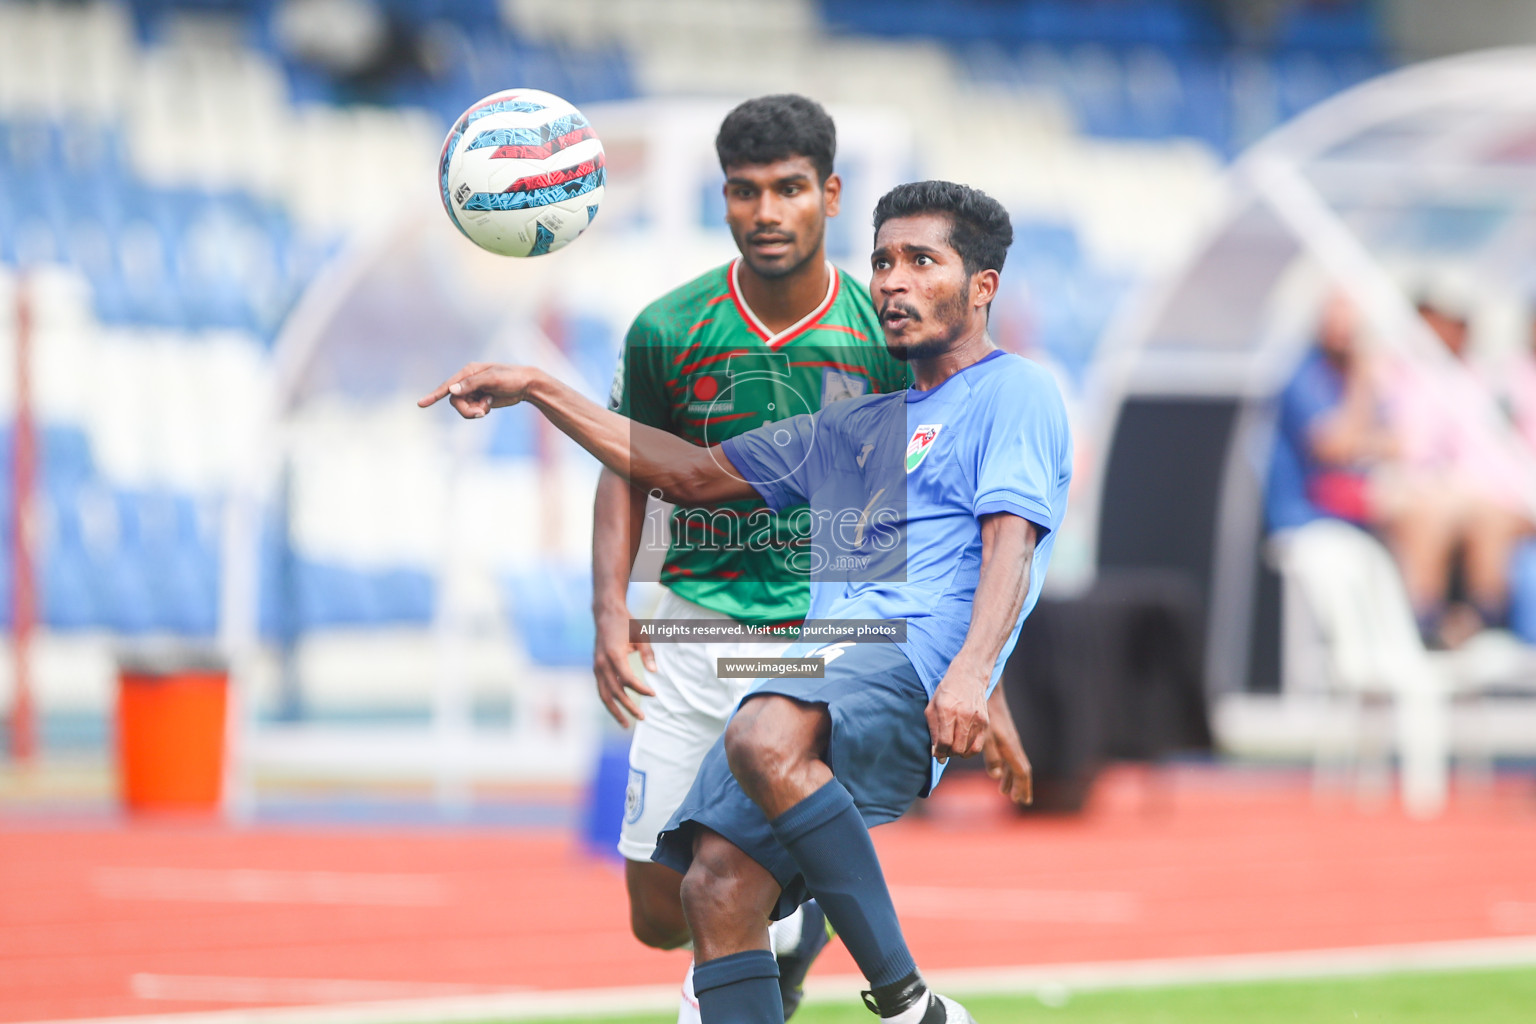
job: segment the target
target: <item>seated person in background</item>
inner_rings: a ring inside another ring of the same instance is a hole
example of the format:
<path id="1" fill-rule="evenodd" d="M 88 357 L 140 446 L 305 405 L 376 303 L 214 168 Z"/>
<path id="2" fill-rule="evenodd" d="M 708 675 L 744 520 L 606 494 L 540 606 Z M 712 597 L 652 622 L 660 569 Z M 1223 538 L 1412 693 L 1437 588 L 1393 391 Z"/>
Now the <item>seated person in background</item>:
<path id="1" fill-rule="evenodd" d="M 1272 528 L 1295 527 L 1318 517 L 1333 517 L 1353 523 L 1381 536 L 1392 550 L 1426 641 L 1457 643 L 1479 626 L 1460 613 L 1445 622 L 1453 555 L 1464 550 L 1473 600 L 1507 601 L 1507 575 L 1489 573 L 1479 576 L 1474 590 L 1472 562 L 1485 569 L 1492 562 L 1477 505 L 1467 487 L 1426 451 L 1414 460 L 1405 459 L 1404 421 L 1427 416 L 1426 431 L 1408 431 L 1417 439 L 1445 438 L 1447 417 L 1439 412 L 1442 402 L 1422 389 L 1438 383 L 1373 353 L 1359 339 L 1359 312 L 1345 296 L 1336 293 L 1326 300 L 1319 321 L 1317 342 L 1281 393 L 1275 455 L 1271 473 L 1270 515 Z M 1442 635 L 1442 625 L 1453 627 L 1448 635 Z"/>

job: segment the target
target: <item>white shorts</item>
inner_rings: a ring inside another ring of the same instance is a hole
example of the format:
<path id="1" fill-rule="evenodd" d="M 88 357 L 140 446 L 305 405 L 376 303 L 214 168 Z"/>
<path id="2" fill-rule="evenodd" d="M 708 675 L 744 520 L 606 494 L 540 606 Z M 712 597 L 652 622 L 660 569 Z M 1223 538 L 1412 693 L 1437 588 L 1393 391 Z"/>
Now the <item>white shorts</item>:
<path id="1" fill-rule="evenodd" d="M 778 657 L 789 643 L 730 642 L 710 643 L 659 643 L 652 644 L 658 671 L 642 670 L 645 681 L 657 695 L 641 699 L 640 707 L 646 717 L 635 724 L 630 753 L 624 815 L 618 850 L 627 860 L 650 861 L 657 836 L 689 790 L 705 754 L 722 733 L 734 709 L 757 680 L 746 678 L 720 679 L 717 674 L 717 659 L 724 657 Z M 731 618 L 689 602 L 666 589 L 652 616 L 659 619 L 727 619 Z"/>

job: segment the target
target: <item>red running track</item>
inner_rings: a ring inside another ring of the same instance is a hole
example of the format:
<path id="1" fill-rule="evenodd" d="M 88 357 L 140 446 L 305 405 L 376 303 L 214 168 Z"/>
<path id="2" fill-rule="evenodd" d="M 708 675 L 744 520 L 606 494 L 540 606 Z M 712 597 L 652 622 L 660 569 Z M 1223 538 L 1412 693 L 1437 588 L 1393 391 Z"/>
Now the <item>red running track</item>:
<path id="1" fill-rule="evenodd" d="M 0 1022 L 494 991 L 664 984 L 680 979 L 687 954 L 647 951 L 628 937 L 622 875 L 615 865 L 583 855 L 568 834 L 544 831 L 233 828 L 181 824 L 56 824 L 0 819 Z M 926 814 L 876 831 L 877 842 L 915 953 L 926 970 L 1299 950 L 1536 934 L 1536 800 L 1523 782 L 1459 802 L 1438 822 L 1411 822 L 1391 809 L 1368 813 L 1342 800 L 1320 806 L 1301 779 L 1185 770 L 1158 779 L 1122 772 L 1100 785 L 1088 814 L 1059 820 L 1016 820 L 979 779 L 954 779 L 943 786 Z M 846 953 L 835 945 L 816 972 L 855 973 Z"/>

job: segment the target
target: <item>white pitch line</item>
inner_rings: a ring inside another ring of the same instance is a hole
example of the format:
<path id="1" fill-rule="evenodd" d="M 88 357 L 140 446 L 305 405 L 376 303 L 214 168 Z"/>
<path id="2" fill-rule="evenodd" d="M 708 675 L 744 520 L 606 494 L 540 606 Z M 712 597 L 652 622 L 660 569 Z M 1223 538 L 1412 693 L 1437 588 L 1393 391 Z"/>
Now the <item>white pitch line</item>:
<path id="1" fill-rule="evenodd" d="M 443 877 L 433 874 L 393 874 L 349 872 L 139 867 L 103 867 L 92 872 L 92 886 L 100 897 L 117 900 L 389 906 L 440 906 L 450 901 L 448 887 Z"/>
<path id="2" fill-rule="evenodd" d="M 1536 965 L 1536 936 L 1218 956 L 1054 965 L 1011 968 L 983 968 L 925 972 L 935 989 L 977 994 L 1003 994 L 1066 990 L 1084 991 L 1162 987 L 1201 984 L 1295 980 Z"/>
<path id="3" fill-rule="evenodd" d="M 937 886 L 891 886 L 891 892 L 899 918 L 978 921 L 1018 921 L 1055 923 L 1119 924 L 1139 918 L 1141 908 L 1138 896 L 1131 892 L 964 888 Z"/>
<path id="4" fill-rule="evenodd" d="M 449 983 L 351 979 L 251 977 L 243 976 L 175 975 L 139 973 L 129 977 L 129 990 L 136 997 L 150 1000 L 243 1003 L 355 1003 L 506 992 L 492 986 Z"/>
<path id="5" fill-rule="evenodd" d="M 935 989 L 958 994 L 1045 994 L 1055 997 L 1064 992 L 1378 975 L 1536 965 L 1536 936 L 1187 958 L 952 970 L 924 972 Z M 23 1024 L 461 1024 L 484 1021 L 523 1021 L 562 1016 L 575 1018 L 676 1009 L 679 985 L 612 989 L 502 993 L 378 1002 L 81 1019 Z M 809 979 L 806 997 L 817 1002 L 850 1001 L 866 983 L 855 975 Z"/>

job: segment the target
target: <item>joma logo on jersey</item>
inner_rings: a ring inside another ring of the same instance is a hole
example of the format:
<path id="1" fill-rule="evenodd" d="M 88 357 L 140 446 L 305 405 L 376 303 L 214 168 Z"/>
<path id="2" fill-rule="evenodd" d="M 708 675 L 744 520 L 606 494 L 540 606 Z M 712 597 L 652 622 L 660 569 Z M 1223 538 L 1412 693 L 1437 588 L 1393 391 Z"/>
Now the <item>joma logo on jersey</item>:
<path id="1" fill-rule="evenodd" d="M 906 473 L 910 474 L 919 466 L 926 457 L 942 427 L 941 423 L 936 425 L 918 425 L 906 449 L 905 462 Z"/>
<path id="2" fill-rule="evenodd" d="M 696 414 L 709 414 L 714 415 L 734 412 L 734 395 L 728 394 L 731 384 L 730 374 L 722 372 L 704 372 L 692 374 L 688 381 L 688 412 Z"/>

